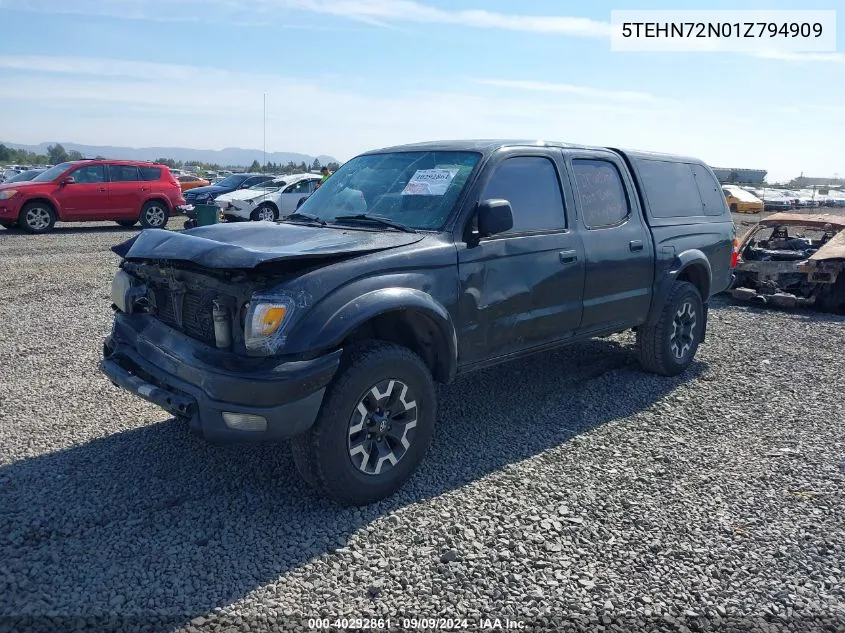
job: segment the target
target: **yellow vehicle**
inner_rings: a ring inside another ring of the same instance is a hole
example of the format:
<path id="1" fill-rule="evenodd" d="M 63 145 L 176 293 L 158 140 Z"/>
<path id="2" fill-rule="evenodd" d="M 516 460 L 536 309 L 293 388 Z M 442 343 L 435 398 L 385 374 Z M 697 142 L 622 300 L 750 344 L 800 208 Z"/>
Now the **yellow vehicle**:
<path id="1" fill-rule="evenodd" d="M 751 193 L 739 187 L 727 185 L 722 188 L 731 212 L 740 213 L 750 213 L 755 214 L 764 211 L 764 202 Z"/>

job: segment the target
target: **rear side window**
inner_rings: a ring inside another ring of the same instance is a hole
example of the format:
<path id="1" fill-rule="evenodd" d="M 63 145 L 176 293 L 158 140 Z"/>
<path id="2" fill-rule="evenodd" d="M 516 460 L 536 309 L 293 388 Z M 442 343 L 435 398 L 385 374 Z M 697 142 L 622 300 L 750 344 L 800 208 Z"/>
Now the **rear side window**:
<path id="1" fill-rule="evenodd" d="M 587 227 L 593 229 L 614 226 L 624 221 L 630 215 L 629 203 L 621 177 L 617 168 L 613 163 L 603 160 L 573 159 L 573 170 L 582 213 Z"/>
<path id="2" fill-rule="evenodd" d="M 147 181 L 153 181 L 160 180 L 162 171 L 161 168 L 149 167 L 143 166 L 139 168 L 140 175 L 142 180 Z"/>
<path id="3" fill-rule="evenodd" d="M 638 165 L 643 187 L 653 216 L 659 218 L 693 217 L 704 215 L 702 200 L 691 166 L 687 163 L 642 159 Z"/>
<path id="4" fill-rule="evenodd" d="M 705 215 L 710 216 L 719 216 L 727 212 L 727 208 L 724 195 L 720 185 L 706 168 L 701 165 L 691 165 L 692 170 L 704 208 Z"/>
<path id="5" fill-rule="evenodd" d="M 139 180 L 138 169 L 137 167 L 130 165 L 109 165 L 109 174 L 111 182 L 131 182 Z"/>
<path id="6" fill-rule="evenodd" d="M 516 157 L 507 159 L 497 167 L 485 189 L 482 200 L 501 199 L 509 201 L 513 211 L 514 225 L 510 233 L 537 232 L 566 229 L 566 222 L 561 189 L 556 169 L 551 160 L 541 157 Z"/>

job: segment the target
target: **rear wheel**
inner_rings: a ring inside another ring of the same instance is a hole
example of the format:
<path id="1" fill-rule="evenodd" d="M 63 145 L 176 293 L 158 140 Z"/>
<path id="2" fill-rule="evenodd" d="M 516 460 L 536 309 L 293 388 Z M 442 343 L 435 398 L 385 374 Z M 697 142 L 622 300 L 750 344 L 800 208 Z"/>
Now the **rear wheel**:
<path id="1" fill-rule="evenodd" d="M 645 370 L 664 376 L 675 376 L 686 370 L 692 362 L 697 351 L 705 325 L 704 321 L 706 317 L 702 298 L 696 287 L 688 282 L 675 282 L 658 320 L 653 326 L 644 325 L 637 330 L 637 344 L 640 363 Z"/>
<path id="2" fill-rule="evenodd" d="M 274 221 L 278 219 L 278 211 L 271 205 L 267 204 L 263 204 L 251 212 L 251 221 Z"/>
<path id="3" fill-rule="evenodd" d="M 738 212 L 737 211 L 737 205 L 736 203 L 732 203 L 730 206 L 730 211 L 734 213 Z"/>
<path id="4" fill-rule="evenodd" d="M 433 380 L 428 368 L 419 356 L 402 346 L 384 342 L 371 342 L 346 350 L 337 375 L 327 389 L 321 410 L 313 428 L 292 440 L 293 457 L 297 468 L 304 480 L 320 493 L 345 505 L 366 505 L 390 496 L 402 486 L 418 466 L 430 444 L 436 416 L 436 396 Z"/>
<path id="5" fill-rule="evenodd" d="M 12 222 L 2 221 L 4 222 L 0 222 L 0 226 L 8 230 L 11 230 L 17 228 L 18 226 L 17 222 Z"/>
<path id="6" fill-rule="evenodd" d="M 28 232 L 33 233 L 44 233 L 52 229 L 56 221 L 56 217 L 54 209 L 49 204 L 36 201 L 25 205 L 21 211 L 18 222 L 19 226 Z"/>
<path id="7" fill-rule="evenodd" d="M 169 217 L 169 210 L 164 202 L 158 200 L 154 200 L 146 203 L 143 207 L 140 216 L 141 225 L 145 228 L 165 228 Z"/>
<path id="8" fill-rule="evenodd" d="M 119 220 L 115 222 L 119 225 L 119 226 L 127 228 L 134 227 L 137 222 L 137 220 Z"/>

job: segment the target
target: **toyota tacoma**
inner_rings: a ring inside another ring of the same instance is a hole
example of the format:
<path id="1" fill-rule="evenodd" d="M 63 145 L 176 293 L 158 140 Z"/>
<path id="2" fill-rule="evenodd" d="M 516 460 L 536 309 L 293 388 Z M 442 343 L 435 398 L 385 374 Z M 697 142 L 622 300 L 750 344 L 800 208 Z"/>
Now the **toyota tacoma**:
<path id="1" fill-rule="evenodd" d="M 428 449 L 436 418 L 435 384 L 452 382 L 457 375 L 592 337 L 635 329 L 638 359 L 645 370 L 664 376 L 677 376 L 689 366 L 706 335 L 708 298 L 729 288 L 737 255 L 736 233 L 721 187 L 710 168 L 698 159 L 550 142 L 455 141 L 415 144 L 367 152 L 347 162 L 292 215 L 279 222 L 212 225 L 183 231 L 147 230 L 112 249 L 122 258 L 112 285 L 113 328 L 104 345 L 101 368 L 111 381 L 184 420 L 190 429 L 212 442 L 291 440 L 296 467 L 306 482 L 323 494 L 344 504 L 365 505 L 389 496 L 409 478 Z"/>

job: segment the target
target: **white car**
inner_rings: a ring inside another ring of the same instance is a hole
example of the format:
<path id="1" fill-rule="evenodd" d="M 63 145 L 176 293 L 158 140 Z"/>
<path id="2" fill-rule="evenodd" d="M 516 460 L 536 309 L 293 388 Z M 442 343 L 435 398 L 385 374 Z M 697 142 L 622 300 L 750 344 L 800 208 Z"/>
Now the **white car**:
<path id="1" fill-rule="evenodd" d="M 313 174 L 296 174 L 298 175 L 282 176 L 246 189 L 238 190 L 219 196 L 214 200 L 228 221 L 248 220 L 278 220 L 294 213 L 300 200 L 309 196 L 321 180 L 321 176 Z"/>

